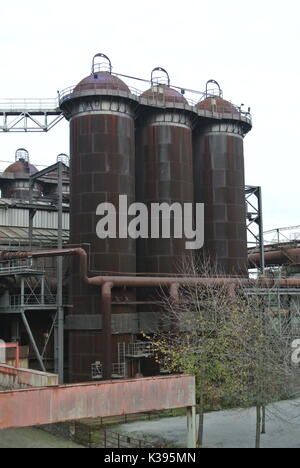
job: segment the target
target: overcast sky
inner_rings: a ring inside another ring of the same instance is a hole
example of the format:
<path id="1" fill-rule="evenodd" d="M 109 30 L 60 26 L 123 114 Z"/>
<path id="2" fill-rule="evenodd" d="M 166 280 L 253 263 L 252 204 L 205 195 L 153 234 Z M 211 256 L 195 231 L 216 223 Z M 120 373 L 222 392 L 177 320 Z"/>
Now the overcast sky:
<path id="1" fill-rule="evenodd" d="M 148 78 L 153 68 L 159 66 L 167 68 L 173 84 L 203 91 L 207 80 L 213 78 L 221 84 L 225 97 L 235 103 L 250 106 L 253 117 L 253 130 L 245 139 L 246 184 L 263 186 L 265 229 L 300 224 L 299 200 L 300 196 L 299 128 L 300 124 L 300 63 L 299 59 L 300 41 L 300 0 L 254 0 L 247 2 L 240 0 L 218 0 L 212 1 L 190 0 L 180 1 L 158 0 L 123 0 L 78 2 L 66 0 L 15 0 L 11 2 L 3 2 L 0 15 L 1 54 L 0 99 L 17 97 L 32 98 L 54 98 L 57 91 L 75 84 L 89 74 L 93 55 L 101 51 L 110 57 L 115 72 Z M 43 165 L 54 163 L 58 154 L 62 152 L 69 153 L 68 123 L 64 121 L 47 134 L 0 134 L 0 160 L 13 160 L 17 147 L 25 147 L 30 151 L 31 162 Z M 8 165 L 1 162 L 1 169 Z"/>

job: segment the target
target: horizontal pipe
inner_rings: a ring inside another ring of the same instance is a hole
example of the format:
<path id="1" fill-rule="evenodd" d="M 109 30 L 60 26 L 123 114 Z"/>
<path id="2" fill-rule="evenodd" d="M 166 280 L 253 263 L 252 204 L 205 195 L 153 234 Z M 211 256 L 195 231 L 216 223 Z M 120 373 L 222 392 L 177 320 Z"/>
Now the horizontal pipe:
<path id="1" fill-rule="evenodd" d="M 4 251 L 0 252 L 0 260 L 10 260 L 24 258 L 32 258 L 60 256 L 79 256 L 80 262 L 80 274 L 82 281 L 89 285 L 96 286 L 101 286 L 106 283 L 111 283 L 113 287 L 160 287 L 164 286 L 171 287 L 175 282 L 180 286 L 196 285 L 211 286 L 225 286 L 236 285 L 268 287 L 300 287 L 300 278 L 277 279 L 269 278 L 260 278 L 257 280 L 251 280 L 247 278 L 227 277 L 211 277 L 207 278 L 203 277 L 149 277 L 119 276 L 102 276 L 88 277 L 87 268 L 87 254 L 85 250 L 81 248 L 74 248 L 72 249 L 52 250 L 21 252 L 10 252 Z M 297 251 L 300 249 L 292 249 Z"/>
<path id="2" fill-rule="evenodd" d="M 287 264 L 300 263 L 300 248 L 278 248 L 277 250 L 265 251 L 265 266 L 277 265 L 281 266 Z M 256 252 L 258 253 L 253 253 L 249 255 L 248 260 L 249 264 L 249 268 L 261 267 L 260 257 L 260 253 Z"/>

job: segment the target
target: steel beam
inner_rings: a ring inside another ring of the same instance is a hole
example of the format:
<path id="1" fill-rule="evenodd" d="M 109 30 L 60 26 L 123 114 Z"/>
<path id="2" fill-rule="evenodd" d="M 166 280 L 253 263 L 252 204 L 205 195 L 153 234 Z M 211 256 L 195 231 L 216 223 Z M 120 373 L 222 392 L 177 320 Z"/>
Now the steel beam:
<path id="1" fill-rule="evenodd" d="M 42 371 L 45 372 L 46 372 L 46 370 L 42 359 L 35 341 L 33 336 L 29 325 L 25 314 L 24 311 L 21 315 L 23 322 L 29 337 L 31 343 Z"/>
<path id="2" fill-rule="evenodd" d="M 18 111 L 3 111 L 0 106 L 0 132 L 6 133 L 11 132 L 47 132 L 65 118 L 60 109 L 56 109 L 43 111 L 30 111 L 21 109 Z"/>

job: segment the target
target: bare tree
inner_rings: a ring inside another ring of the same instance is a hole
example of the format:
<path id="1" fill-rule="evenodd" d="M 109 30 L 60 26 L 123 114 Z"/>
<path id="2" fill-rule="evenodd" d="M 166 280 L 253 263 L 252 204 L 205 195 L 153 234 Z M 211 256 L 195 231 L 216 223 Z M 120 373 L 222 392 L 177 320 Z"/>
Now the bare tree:
<path id="1" fill-rule="evenodd" d="M 292 364 L 292 344 L 300 329 L 296 325 L 299 321 L 299 309 L 291 307 L 291 304 L 282 304 L 279 291 L 275 281 L 273 287 L 265 290 L 256 285 L 252 288 L 240 288 L 239 293 L 247 303 L 248 314 L 247 318 L 251 331 L 245 341 L 245 356 L 250 362 L 246 396 L 248 405 L 256 405 L 257 417 L 256 440 L 256 447 L 259 448 L 261 439 L 260 435 L 266 433 L 266 406 L 276 402 L 283 398 L 289 398 L 299 395 L 299 385 L 295 368 Z"/>
<path id="2" fill-rule="evenodd" d="M 260 441 L 262 425 L 262 411 L 267 405 L 280 399 L 287 394 L 291 385 L 292 371 L 290 364 L 291 346 L 291 335 L 288 322 L 280 327 L 274 320 L 274 314 L 270 307 L 270 297 L 276 293 L 276 287 L 263 292 L 254 281 L 247 286 L 237 278 L 233 284 L 214 284 L 214 278 L 221 278 L 211 267 L 209 263 L 204 263 L 198 268 L 194 262 L 184 266 L 185 273 L 194 276 L 203 276 L 211 278 L 210 284 L 185 286 L 180 289 L 180 301 L 175 301 L 166 294 L 163 294 L 164 311 L 162 328 L 151 338 L 154 343 L 158 362 L 169 371 L 191 373 L 196 376 L 199 417 L 198 446 L 203 446 L 204 412 L 208 407 L 218 409 L 227 401 L 234 405 L 245 407 L 256 406 L 257 413 L 256 447 L 260 447 Z"/>

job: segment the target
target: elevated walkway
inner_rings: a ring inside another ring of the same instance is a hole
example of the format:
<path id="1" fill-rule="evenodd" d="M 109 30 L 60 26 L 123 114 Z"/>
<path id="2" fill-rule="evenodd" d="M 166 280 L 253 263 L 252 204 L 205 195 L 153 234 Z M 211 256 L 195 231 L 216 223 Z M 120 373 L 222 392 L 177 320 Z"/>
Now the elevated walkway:
<path id="1" fill-rule="evenodd" d="M 58 103 L 58 99 L 49 99 L 4 99 L 0 100 L 0 132 L 47 132 L 63 119 L 64 117 Z"/>

